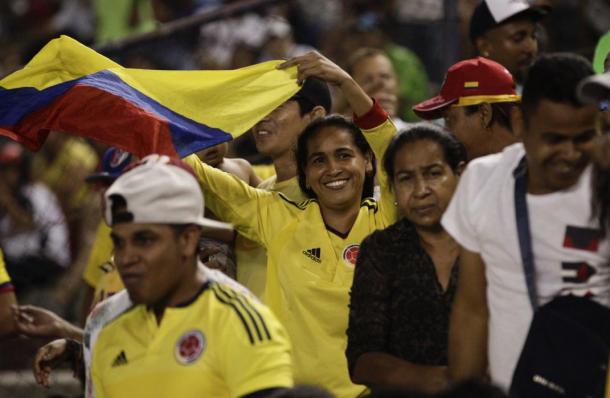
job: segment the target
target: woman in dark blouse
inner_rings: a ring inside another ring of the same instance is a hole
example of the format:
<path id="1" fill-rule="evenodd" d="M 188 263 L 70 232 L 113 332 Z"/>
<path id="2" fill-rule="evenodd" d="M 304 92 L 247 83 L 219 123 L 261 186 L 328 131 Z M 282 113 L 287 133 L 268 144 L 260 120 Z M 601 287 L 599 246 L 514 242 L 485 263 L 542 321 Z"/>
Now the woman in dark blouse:
<path id="1" fill-rule="evenodd" d="M 456 287 L 458 246 L 442 227 L 440 221 L 457 185 L 466 157 L 464 146 L 449 133 L 431 123 L 419 123 L 398 134 L 388 148 L 383 162 L 396 196 L 396 202 L 401 218 L 398 222 L 384 230 L 375 232 L 364 240 L 360 249 L 351 294 L 347 354 L 349 370 L 353 381 L 371 387 L 393 385 L 428 391 L 440 390 L 447 382 L 447 348 L 449 315 Z"/>

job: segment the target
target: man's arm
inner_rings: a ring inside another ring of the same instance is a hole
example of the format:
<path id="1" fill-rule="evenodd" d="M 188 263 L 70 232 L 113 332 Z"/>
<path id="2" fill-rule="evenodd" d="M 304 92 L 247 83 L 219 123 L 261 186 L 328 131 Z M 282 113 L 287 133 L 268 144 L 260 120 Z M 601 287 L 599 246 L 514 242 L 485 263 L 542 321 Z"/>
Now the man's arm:
<path id="1" fill-rule="evenodd" d="M 5 286 L 4 291 L 0 285 L 0 340 L 10 337 L 14 335 L 16 331 L 16 324 L 14 320 L 12 311 L 12 307 L 17 305 L 17 300 L 12 287 Z"/>
<path id="2" fill-rule="evenodd" d="M 485 377 L 487 370 L 488 311 L 486 293 L 485 265 L 480 255 L 461 247 L 460 256 L 458 284 L 450 318 L 449 337 L 449 373 L 452 380 L 460 380 Z"/>
<path id="3" fill-rule="evenodd" d="M 14 306 L 13 309 L 14 320 L 16 324 L 16 330 L 19 334 L 31 337 L 56 338 L 61 338 L 72 339 L 80 342 L 83 338 L 83 330 L 67 321 L 51 311 L 43 308 L 31 305 Z"/>

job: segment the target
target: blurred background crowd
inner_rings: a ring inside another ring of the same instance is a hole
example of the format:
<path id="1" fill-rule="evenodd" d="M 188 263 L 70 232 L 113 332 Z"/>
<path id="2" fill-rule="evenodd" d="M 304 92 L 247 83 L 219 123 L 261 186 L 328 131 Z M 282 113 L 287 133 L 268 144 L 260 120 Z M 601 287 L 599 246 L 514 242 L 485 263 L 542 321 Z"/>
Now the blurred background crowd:
<path id="1" fill-rule="evenodd" d="M 475 53 L 468 36 L 470 17 L 479 0 L 290 0 L 278 1 L 202 0 L 5 0 L 0 3 L 0 78 L 24 66 L 38 50 L 52 38 L 66 34 L 110 57 L 125 67 L 160 69 L 233 69 L 272 59 L 286 59 L 315 49 L 351 73 L 350 58 L 360 47 L 379 48 L 387 53 L 396 72 L 396 116 L 407 122 L 418 120 L 410 108 L 437 92 L 446 70 L 458 60 L 472 57 Z M 94 185 L 84 183 L 85 177 L 96 170 L 106 147 L 98 143 L 53 132 L 40 152 L 31 153 L 3 141 L 0 147 L 0 245 L 6 256 L 21 264 L 11 268 L 23 270 L 24 276 L 12 275 L 20 303 L 41 305 L 76 323 L 81 322 L 83 276 L 99 221 L 99 194 Z M 606 0 L 545 0 L 553 7 L 552 16 L 540 24 L 538 35 L 541 52 L 570 51 L 591 59 L 599 37 L 610 29 L 610 2 Z M 23 355 L 22 347 L 16 347 L 0 348 L 0 369 L 27 368 L 30 355 Z M 229 154 L 238 154 L 255 164 L 267 164 L 270 160 L 256 153 L 247 134 L 229 147 Z M 40 225 L 28 236 L 16 242 L 9 230 L 16 225 L 27 228 L 29 223 Z M 28 197 L 30 217 L 23 215 L 15 205 L 23 195 Z M 335 111 L 344 112 L 345 103 L 333 92 Z M 261 178 L 266 178 L 269 168 L 260 167 Z M 34 341 L 32 349 L 41 345 Z M 13 221 L 7 222 L 9 212 Z"/>

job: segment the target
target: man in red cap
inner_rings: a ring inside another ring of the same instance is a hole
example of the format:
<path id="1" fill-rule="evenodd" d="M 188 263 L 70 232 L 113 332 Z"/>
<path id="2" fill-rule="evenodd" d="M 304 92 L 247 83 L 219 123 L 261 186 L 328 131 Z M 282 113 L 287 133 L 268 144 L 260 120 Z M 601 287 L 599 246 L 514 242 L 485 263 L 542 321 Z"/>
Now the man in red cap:
<path id="1" fill-rule="evenodd" d="M 446 127 L 454 133 L 467 149 L 468 160 L 501 151 L 505 147 L 517 141 L 512 132 L 511 123 L 511 113 L 520 100 L 520 96 L 516 92 L 513 78 L 506 68 L 495 62 L 481 57 L 459 62 L 449 68 L 439 94 L 414 106 L 413 110 L 419 117 L 428 120 L 444 118 Z"/>

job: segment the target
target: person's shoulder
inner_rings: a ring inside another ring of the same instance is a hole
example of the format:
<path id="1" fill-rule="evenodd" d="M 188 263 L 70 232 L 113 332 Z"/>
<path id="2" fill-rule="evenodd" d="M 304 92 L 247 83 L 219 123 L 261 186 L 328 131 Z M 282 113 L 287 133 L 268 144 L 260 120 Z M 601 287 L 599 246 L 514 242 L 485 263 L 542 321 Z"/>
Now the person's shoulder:
<path id="1" fill-rule="evenodd" d="M 117 318 L 126 313 L 129 309 L 133 308 L 133 304 L 126 290 L 123 290 L 98 303 L 93 309 L 89 315 L 86 322 L 84 336 L 84 345 L 89 348 L 93 346 L 101 330 Z"/>
<path id="2" fill-rule="evenodd" d="M 469 187 L 469 190 L 482 191 L 494 190 L 499 187 L 511 181 L 510 177 L 513 171 L 521 159 L 525 154 L 522 143 L 517 143 L 507 147 L 501 152 L 474 159 L 467 166 L 462 176 L 460 183 Z"/>
<path id="3" fill-rule="evenodd" d="M 366 245 L 370 248 L 378 248 L 382 252 L 389 252 L 387 249 L 397 245 L 402 246 L 406 243 L 410 242 L 414 239 L 417 239 L 417 234 L 412 224 L 404 219 L 399 219 L 398 221 L 384 229 L 378 230 L 375 231 L 365 238 L 364 243 Z"/>
<path id="4" fill-rule="evenodd" d="M 277 330 L 279 323 L 268 308 L 261 303 L 250 291 L 235 281 L 227 277 L 226 278 L 210 274 L 207 287 L 210 293 L 210 300 L 212 300 L 213 315 L 209 319 L 214 329 L 223 334 L 224 338 L 241 339 L 247 345 L 256 346 L 260 344 L 265 344 L 272 341 Z"/>
<path id="5" fill-rule="evenodd" d="M 480 157 L 472 160 L 465 169 L 471 173 L 475 172 L 480 173 L 489 173 L 498 170 L 503 170 L 509 167 L 514 167 L 525 154 L 524 148 L 522 143 L 516 143 L 506 147 L 500 152 Z"/>

